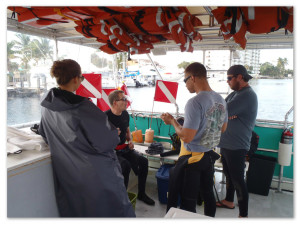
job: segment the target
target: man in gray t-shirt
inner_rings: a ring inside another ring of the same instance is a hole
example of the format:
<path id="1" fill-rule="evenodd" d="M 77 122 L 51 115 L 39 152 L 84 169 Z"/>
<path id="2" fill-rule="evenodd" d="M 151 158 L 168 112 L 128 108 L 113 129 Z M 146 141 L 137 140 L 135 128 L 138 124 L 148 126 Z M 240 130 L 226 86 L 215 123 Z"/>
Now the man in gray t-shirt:
<path id="1" fill-rule="evenodd" d="M 211 150 L 218 145 L 220 140 L 221 134 L 221 129 L 223 124 L 227 122 L 228 118 L 225 101 L 219 94 L 211 90 L 212 91 L 202 91 L 188 101 L 185 107 L 184 121 L 183 128 L 193 129 L 197 131 L 192 141 L 188 143 L 184 142 L 184 146 L 188 151 L 195 152 L 207 152 Z"/>
<path id="2" fill-rule="evenodd" d="M 229 117 L 227 129 L 221 136 L 220 144 L 221 150 L 223 168 L 226 179 L 226 196 L 224 200 L 216 203 L 217 207 L 234 208 L 234 194 L 236 189 L 239 206 L 239 217 L 248 217 L 248 200 L 249 198 L 247 189 L 244 178 L 245 157 L 250 147 L 250 142 L 256 119 L 258 104 L 257 97 L 253 89 L 249 86 L 248 82 L 252 77 L 247 72 L 246 68 L 241 65 L 234 65 L 228 69 L 227 74 L 228 84 L 233 91 L 226 99 Z"/>
<path id="3" fill-rule="evenodd" d="M 188 101 L 185 108 L 184 123 L 182 127 L 169 113 L 163 113 L 161 117 L 164 123 L 173 125 L 177 134 L 180 138 L 182 143 L 179 158 L 175 166 L 170 169 L 168 197 L 167 211 L 172 207 L 177 207 L 177 203 L 179 192 L 181 197 L 180 208 L 192 212 L 196 212 L 196 204 L 199 191 L 204 202 L 204 214 L 208 216 L 215 217 L 216 205 L 213 190 L 214 162 L 216 158 L 212 149 L 218 145 L 220 139 L 221 133 L 226 130 L 227 122 L 228 118 L 225 100 L 218 94 L 211 89 L 207 81 L 207 73 L 205 67 L 199 63 L 192 63 L 186 68 L 184 81 L 188 90 L 192 93 L 197 93 L 197 95 Z"/>

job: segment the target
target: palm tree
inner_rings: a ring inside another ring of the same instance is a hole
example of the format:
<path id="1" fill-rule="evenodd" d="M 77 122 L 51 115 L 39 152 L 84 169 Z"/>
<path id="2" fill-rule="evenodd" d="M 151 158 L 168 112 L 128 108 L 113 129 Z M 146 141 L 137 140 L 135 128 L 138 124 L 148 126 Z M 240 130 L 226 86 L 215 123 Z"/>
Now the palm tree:
<path id="1" fill-rule="evenodd" d="M 280 72 L 280 76 L 284 76 L 285 70 L 285 66 L 289 64 L 288 63 L 287 58 L 283 58 L 279 57 L 277 61 L 277 66 Z"/>
<path id="2" fill-rule="evenodd" d="M 7 71 L 10 77 L 13 79 L 14 75 L 14 73 L 18 68 L 18 64 L 14 62 L 10 61 L 13 59 L 17 58 L 16 54 L 20 53 L 16 50 L 15 49 L 15 42 L 13 41 L 7 43 Z M 10 82 L 10 79 L 9 80 Z"/>
<path id="3" fill-rule="evenodd" d="M 20 65 L 24 66 L 24 70 L 26 78 L 27 78 L 29 88 L 31 86 L 30 79 L 30 74 L 28 74 L 30 67 L 29 63 L 32 58 L 32 54 L 31 41 L 29 36 L 24 34 L 19 33 L 15 35 L 19 40 L 20 41 L 15 41 L 17 49 L 18 49 L 20 56 L 22 64 Z"/>
<path id="4" fill-rule="evenodd" d="M 44 64 L 47 59 L 51 59 L 53 62 L 53 48 L 50 44 L 50 40 L 45 38 L 40 38 L 40 40 L 36 39 L 35 39 L 32 41 L 33 57 L 36 62 L 37 63 L 41 58 L 42 60 L 43 58 Z"/>

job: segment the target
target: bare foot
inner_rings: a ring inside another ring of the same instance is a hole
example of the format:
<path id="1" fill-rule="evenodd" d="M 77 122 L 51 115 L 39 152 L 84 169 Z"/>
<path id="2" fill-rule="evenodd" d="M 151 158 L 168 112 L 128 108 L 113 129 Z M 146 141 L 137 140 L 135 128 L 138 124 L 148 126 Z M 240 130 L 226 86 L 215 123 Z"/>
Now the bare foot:
<path id="1" fill-rule="evenodd" d="M 219 201 L 221 202 L 216 202 L 216 206 L 219 207 L 223 208 L 234 209 L 235 207 L 234 203 L 232 202 L 226 201 L 225 199 L 223 200 Z"/>

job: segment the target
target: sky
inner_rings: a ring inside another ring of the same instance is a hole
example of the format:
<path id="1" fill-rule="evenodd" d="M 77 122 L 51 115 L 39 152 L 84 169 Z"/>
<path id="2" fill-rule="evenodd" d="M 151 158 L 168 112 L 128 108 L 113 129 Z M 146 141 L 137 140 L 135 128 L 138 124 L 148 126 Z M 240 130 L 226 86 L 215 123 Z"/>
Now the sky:
<path id="1" fill-rule="evenodd" d="M 288 64 L 286 67 L 286 69 L 293 69 L 294 55 L 293 49 L 279 49 L 281 50 L 275 49 L 269 49 L 265 50 L 261 50 L 260 53 L 260 62 L 262 63 L 269 62 L 275 65 L 277 64 L 277 60 L 279 57 L 283 58 L 287 58 L 288 62 Z"/>

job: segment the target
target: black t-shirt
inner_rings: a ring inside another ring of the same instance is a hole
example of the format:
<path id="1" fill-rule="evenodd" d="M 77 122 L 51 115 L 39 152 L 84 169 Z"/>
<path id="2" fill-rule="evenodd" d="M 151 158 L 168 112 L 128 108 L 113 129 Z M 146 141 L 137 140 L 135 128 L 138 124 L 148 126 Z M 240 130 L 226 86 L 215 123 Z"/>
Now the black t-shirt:
<path id="1" fill-rule="evenodd" d="M 107 114 L 109 120 L 116 128 L 120 128 L 121 134 L 120 132 L 119 138 L 120 136 L 120 142 L 118 145 L 124 144 L 126 141 L 126 133 L 127 129 L 129 126 L 129 115 L 127 111 L 126 110 L 122 112 L 123 113 L 119 116 L 112 113 L 111 109 L 108 110 L 104 112 Z"/>

